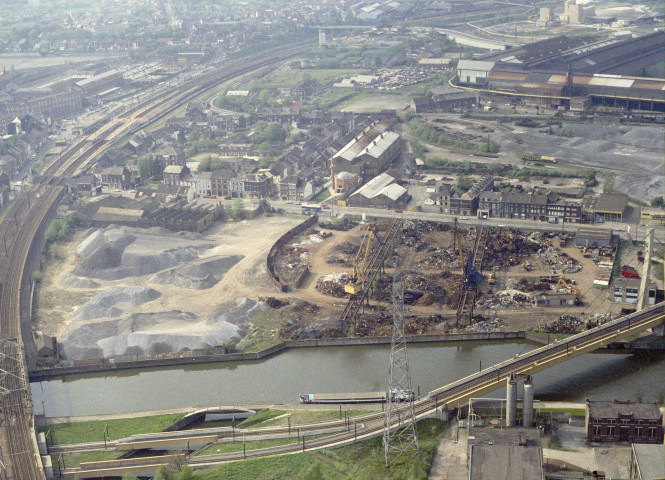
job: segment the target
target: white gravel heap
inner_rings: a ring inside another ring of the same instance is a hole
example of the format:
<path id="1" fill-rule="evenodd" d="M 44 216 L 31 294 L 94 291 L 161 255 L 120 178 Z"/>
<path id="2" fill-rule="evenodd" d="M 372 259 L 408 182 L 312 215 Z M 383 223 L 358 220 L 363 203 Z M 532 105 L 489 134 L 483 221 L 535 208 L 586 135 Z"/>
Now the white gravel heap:
<path id="1" fill-rule="evenodd" d="M 182 262 L 196 260 L 200 250 L 214 246 L 189 235 L 143 231 L 123 227 L 111 226 L 102 230 L 97 230 L 80 243 L 77 248 L 77 255 L 80 260 L 73 273 L 78 276 L 108 280 L 116 280 L 128 277 L 150 274 L 173 267 Z"/>

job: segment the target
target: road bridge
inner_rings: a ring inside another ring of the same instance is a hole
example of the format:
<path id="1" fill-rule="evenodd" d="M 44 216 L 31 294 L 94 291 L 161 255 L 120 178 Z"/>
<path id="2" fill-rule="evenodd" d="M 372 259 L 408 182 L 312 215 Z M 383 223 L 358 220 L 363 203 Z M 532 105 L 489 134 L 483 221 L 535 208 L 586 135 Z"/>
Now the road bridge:
<path id="1" fill-rule="evenodd" d="M 415 403 L 415 412 L 418 419 L 434 415 L 443 415 L 446 411 L 465 405 L 469 399 L 503 387 L 511 375 L 532 374 L 615 342 L 631 338 L 645 330 L 659 326 L 665 322 L 665 303 L 661 303 L 630 315 L 617 319 L 584 332 L 515 357 L 435 390 Z M 343 446 L 362 440 L 382 435 L 384 426 L 384 413 L 375 413 L 329 423 L 344 427 L 341 432 L 307 441 L 303 438 L 297 443 L 268 448 L 209 456 L 189 457 L 186 462 L 196 469 L 210 467 L 221 463 L 265 456 L 271 456 Z M 123 465 L 109 461 L 102 466 L 96 464 L 93 469 L 82 463 L 82 469 L 70 469 L 64 472 L 66 478 L 90 478 L 121 473 L 156 471 L 164 462 L 164 457 L 154 457 L 150 463 L 123 470 Z"/>

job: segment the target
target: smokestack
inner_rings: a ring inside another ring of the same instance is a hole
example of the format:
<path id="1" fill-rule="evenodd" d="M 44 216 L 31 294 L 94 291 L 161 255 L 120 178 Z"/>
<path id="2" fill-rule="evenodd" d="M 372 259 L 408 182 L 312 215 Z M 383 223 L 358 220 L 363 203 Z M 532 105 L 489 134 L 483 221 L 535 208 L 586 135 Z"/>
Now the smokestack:
<path id="1" fill-rule="evenodd" d="M 517 393 L 516 380 L 513 373 L 507 380 L 507 387 L 506 398 L 507 402 L 506 419 L 506 426 L 511 427 L 516 426 L 517 400 Z"/>
<path id="2" fill-rule="evenodd" d="M 526 379 L 524 385 L 523 411 L 522 415 L 523 427 L 531 427 L 533 423 L 533 412 L 534 390 L 532 378 L 529 374 Z"/>

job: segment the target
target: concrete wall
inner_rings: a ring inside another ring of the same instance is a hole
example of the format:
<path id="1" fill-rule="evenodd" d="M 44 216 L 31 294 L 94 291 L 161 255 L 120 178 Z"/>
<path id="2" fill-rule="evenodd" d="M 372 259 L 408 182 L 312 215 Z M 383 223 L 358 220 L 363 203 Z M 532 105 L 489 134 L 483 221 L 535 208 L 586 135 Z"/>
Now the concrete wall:
<path id="1" fill-rule="evenodd" d="M 72 366 L 68 367 L 58 367 L 47 369 L 36 369 L 29 372 L 30 381 L 39 381 L 51 378 L 76 374 L 104 372 L 129 369 L 179 366 L 192 364 L 226 362 L 241 362 L 266 358 L 291 348 L 331 347 L 369 345 L 389 345 L 392 337 L 375 337 L 347 338 L 338 338 L 317 339 L 305 340 L 289 340 L 257 353 L 241 353 L 157 359 L 143 360 L 118 363 L 110 363 L 106 358 L 102 364 Z M 520 339 L 525 339 L 525 332 L 493 332 L 489 333 L 472 333 L 416 336 L 407 338 L 407 343 L 426 343 L 430 342 L 445 343 L 453 343 L 463 341 L 500 341 Z"/>

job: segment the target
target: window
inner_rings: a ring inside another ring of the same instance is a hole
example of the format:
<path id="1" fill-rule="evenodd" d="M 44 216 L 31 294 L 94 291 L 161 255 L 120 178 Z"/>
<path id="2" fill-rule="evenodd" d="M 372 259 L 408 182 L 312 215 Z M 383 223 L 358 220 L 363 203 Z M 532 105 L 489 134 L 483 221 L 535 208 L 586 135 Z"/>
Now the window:
<path id="1" fill-rule="evenodd" d="M 643 428 L 640 426 L 636 427 L 635 426 L 634 433 L 635 431 L 635 436 L 642 436 L 642 432 Z"/>
<path id="2" fill-rule="evenodd" d="M 607 435 L 609 436 L 613 436 L 614 434 L 615 427 L 613 425 L 609 425 L 607 431 Z"/>
<path id="3" fill-rule="evenodd" d="M 657 427 L 649 427 L 649 437 L 656 437 L 656 435 Z"/>
<path id="4" fill-rule="evenodd" d="M 594 425 L 593 428 L 593 435 L 595 436 L 599 436 L 601 431 L 601 427 L 597 425 Z"/>
<path id="5" fill-rule="evenodd" d="M 621 423 L 622 425 L 626 425 L 630 424 L 630 419 L 621 419 Z"/>

